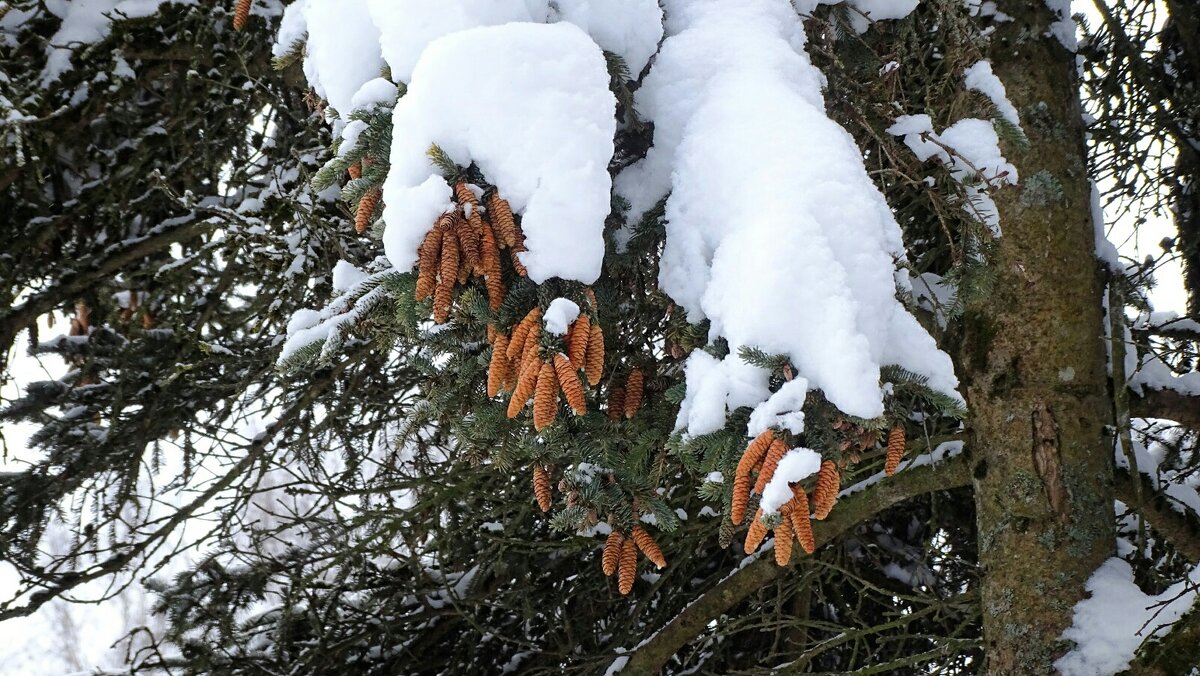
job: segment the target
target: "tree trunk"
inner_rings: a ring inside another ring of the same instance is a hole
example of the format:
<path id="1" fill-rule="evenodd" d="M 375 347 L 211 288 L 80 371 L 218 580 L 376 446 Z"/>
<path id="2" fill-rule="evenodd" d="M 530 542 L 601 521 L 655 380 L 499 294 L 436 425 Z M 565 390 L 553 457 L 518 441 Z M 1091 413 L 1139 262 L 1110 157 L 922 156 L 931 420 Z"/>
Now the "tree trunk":
<path id="1" fill-rule="evenodd" d="M 1041 0 L 1000 0 L 999 9 L 1016 20 L 1000 24 L 989 53 L 993 66 L 1020 115 L 1033 149 L 1024 153 L 1007 146 L 1004 153 L 1019 168 L 1020 186 L 1001 191 L 997 198 L 1003 232 L 991 262 L 997 278 L 991 296 L 969 307 L 963 321 L 961 361 L 966 396 L 972 413 L 974 480 L 978 519 L 986 672 L 990 674 L 1046 674 L 1066 648 L 1059 640 L 1093 570 L 1114 551 L 1111 445 L 1103 429 L 1110 417 L 1102 323 L 1102 287 L 1095 259 L 1083 126 L 1073 57 L 1047 29 L 1057 19 Z"/>

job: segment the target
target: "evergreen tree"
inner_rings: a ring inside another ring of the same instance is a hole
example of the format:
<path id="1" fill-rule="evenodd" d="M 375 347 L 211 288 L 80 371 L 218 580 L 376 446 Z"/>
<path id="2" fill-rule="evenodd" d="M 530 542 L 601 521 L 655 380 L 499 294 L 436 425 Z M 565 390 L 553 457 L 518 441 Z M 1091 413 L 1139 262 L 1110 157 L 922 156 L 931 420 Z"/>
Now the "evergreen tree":
<path id="1" fill-rule="evenodd" d="M 775 669 L 827 673 L 1110 673 L 1168 673 L 1199 660 L 1188 585 L 1200 556 L 1195 480 L 1197 320 L 1147 313 L 1151 265 L 1125 265 L 1097 232 L 1089 179 L 1120 178 L 1110 195 L 1170 195 L 1189 272 L 1195 267 L 1190 154 L 1195 74 L 1187 3 L 1170 3 L 1163 27 L 1102 6 L 1106 32 L 1087 38 L 1080 84 L 1069 16 L 1042 3 L 856 2 L 845 4 L 632 0 L 613 10 L 576 2 L 419 3 L 245 0 L 234 3 L 0 3 L 0 107 L 5 113 L 0 206 L 7 222 L 0 338 L 7 379 L 32 357 L 66 364 L 4 404 L 0 418 L 34 424 L 28 448 L 9 451 L 26 465 L 2 475 L 0 554 L 21 576 L 0 617 L 24 616 L 90 582 L 136 574 L 157 592 L 167 631 L 129 645 L 132 670 L 195 673 L 731 672 Z M 1087 599 L 1124 582 L 1162 609 L 1129 608 L 1129 618 L 1172 629 L 1100 657 Z M 1128 146 L 1178 150 L 1174 173 L 1126 161 Z M 1157 31 L 1162 51 L 1149 56 L 1124 48 L 1132 31 Z M 1137 103 L 1161 86 L 1173 97 L 1162 111 Z M 71 532 L 67 549 L 46 546 L 47 528 Z M 187 573 L 153 575 L 175 558 L 191 556 Z M 1087 148 L 1080 92 L 1096 118 Z M 1143 97 L 1114 108 L 1113 90 Z"/>

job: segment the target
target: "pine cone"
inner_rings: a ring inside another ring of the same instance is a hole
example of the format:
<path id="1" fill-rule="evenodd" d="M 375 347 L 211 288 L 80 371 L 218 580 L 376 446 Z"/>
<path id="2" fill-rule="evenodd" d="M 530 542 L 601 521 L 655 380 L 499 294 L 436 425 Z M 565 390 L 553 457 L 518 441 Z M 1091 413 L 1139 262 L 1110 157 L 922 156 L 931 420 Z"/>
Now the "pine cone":
<path id="1" fill-rule="evenodd" d="M 528 273 L 527 269 L 516 254 L 527 251 L 522 242 L 510 250 L 510 259 L 513 266 L 518 275 L 522 277 L 528 277 Z"/>
<path id="2" fill-rule="evenodd" d="M 637 565 L 637 548 L 632 538 L 627 538 L 624 542 L 622 548 L 618 571 L 618 586 L 619 590 L 622 595 L 628 595 L 632 589 L 636 577 Z"/>
<path id="3" fill-rule="evenodd" d="M 496 237 L 491 227 L 485 224 L 482 229 L 481 256 L 481 271 L 484 276 L 489 302 L 490 309 L 494 312 L 499 311 L 505 296 L 505 289 L 502 277 L 502 271 Z"/>
<path id="4" fill-rule="evenodd" d="M 653 562 L 659 569 L 665 568 L 667 564 L 660 547 L 654 539 L 645 529 L 640 526 L 634 526 L 631 535 L 637 546 L 649 560 Z"/>
<path id="5" fill-rule="evenodd" d="M 840 474 L 836 464 L 830 460 L 824 460 L 822 464 L 816 480 L 813 496 L 814 517 L 819 520 L 824 520 L 828 515 L 837 501 L 837 496 L 840 489 Z"/>
<path id="6" fill-rule="evenodd" d="M 603 333 L 599 323 L 592 323 L 590 330 L 590 335 L 585 357 L 585 374 L 590 385 L 594 387 L 599 383 L 603 373 L 605 351 Z"/>
<path id="7" fill-rule="evenodd" d="M 518 242 L 517 229 L 510 205 L 493 190 L 487 197 L 488 216 L 495 230 L 500 248 L 511 248 L 516 246 Z"/>
<path id="8" fill-rule="evenodd" d="M 744 545 L 744 553 L 751 554 L 759 548 L 767 533 L 767 528 L 761 521 L 763 513 L 760 507 L 754 516 L 747 533 Z"/>
<path id="9" fill-rule="evenodd" d="M 245 25 L 248 19 L 251 7 L 251 0 L 237 0 L 232 24 L 235 31 L 240 31 Z"/>
<path id="10" fill-rule="evenodd" d="M 554 356 L 554 367 L 559 384 L 566 400 L 576 415 L 585 415 L 587 411 L 586 402 L 582 387 L 575 368 L 566 356 L 560 353 Z"/>
<path id="11" fill-rule="evenodd" d="M 802 486 L 798 485 L 792 486 L 793 494 L 793 507 L 789 516 L 792 524 L 792 528 L 803 550 L 808 554 L 812 554 L 815 550 L 815 540 L 811 523 L 809 506 L 807 496 Z"/>
<path id="12" fill-rule="evenodd" d="M 545 363 L 541 367 L 537 382 L 534 398 L 534 414 L 533 418 L 535 430 L 540 432 L 546 427 L 553 423 L 557 415 L 558 405 L 558 384 L 554 367 L 549 363 Z"/>
<path id="13" fill-rule="evenodd" d="M 359 162 L 354 162 L 347 167 L 347 172 L 350 178 L 354 180 L 361 178 L 362 174 L 362 164 Z"/>
<path id="14" fill-rule="evenodd" d="M 618 386 L 610 389 L 607 401 L 607 416 L 609 420 L 616 421 L 620 419 L 624 412 L 625 391 L 624 388 Z"/>
<path id="15" fill-rule="evenodd" d="M 439 265 L 439 279 L 435 289 L 433 310 L 435 322 L 442 325 L 447 321 L 453 296 L 453 290 L 456 279 L 459 255 L 457 242 L 452 230 L 443 230 L 441 257 Z"/>
<path id="16" fill-rule="evenodd" d="M 539 355 L 540 345 L 540 341 L 542 333 L 542 323 L 539 321 L 534 323 L 527 335 L 525 344 L 521 358 L 521 362 L 525 362 Z"/>
<path id="17" fill-rule="evenodd" d="M 624 414 L 626 418 L 632 418 L 640 407 L 643 397 L 644 377 L 640 368 L 633 368 L 629 374 L 626 381 L 626 392 L 624 404 Z"/>
<path id="18" fill-rule="evenodd" d="M 774 530 L 775 544 L 774 554 L 777 565 L 782 566 L 786 566 L 791 558 L 793 546 L 793 530 L 790 518 L 783 518 Z"/>
<path id="19" fill-rule="evenodd" d="M 478 201 L 473 192 L 465 182 L 461 181 L 455 184 L 454 190 L 455 196 L 464 213 L 464 218 L 459 221 L 458 228 L 458 235 L 460 244 L 464 253 L 465 267 L 468 273 L 481 273 L 481 253 L 480 249 L 484 225 L 481 214 Z"/>
<path id="20" fill-rule="evenodd" d="M 586 365 L 586 353 L 591 334 L 591 320 L 586 314 L 581 313 L 577 319 L 573 322 L 568 333 L 567 340 L 568 353 L 570 361 L 575 369 L 584 369 Z"/>
<path id="21" fill-rule="evenodd" d="M 356 212 L 355 221 L 355 229 L 358 234 L 364 233 L 369 225 L 382 196 L 382 191 L 378 188 L 372 188 L 362 195 L 359 201 Z"/>
<path id="22" fill-rule="evenodd" d="M 418 278 L 416 283 L 415 300 L 421 301 L 429 297 L 434 292 L 437 282 L 437 277 L 443 237 L 439 218 L 439 223 L 429 230 L 418 250 Z"/>
<path id="23" fill-rule="evenodd" d="M 885 465 L 885 472 L 886 476 L 890 476 L 894 475 L 905 452 L 906 440 L 906 433 L 905 428 L 901 425 L 896 425 L 891 428 L 888 438 L 887 451 Z"/>
<path id="24" fill-rule="evenodd" d="M 739 462 L 736 472 L 736 477 L 749 476 L 750 472 L 761 462 L 775 439 L 773 429 L 767 429 L 756 437 L 746 448 Z"/>
<path id="25" fill-rule="evenodd" d="M 487 396 L 491 398 L 496 396 L 500 390 L 504 389 L 509 379 L 508 371 L 510 367 L 505 354 L 507 343 L 507 337 L 499 333 L 495 338 L 488 370 L 487 383 Z"/>
<path id="26" fill-rule="evenodd" d="M 537 380 L 541 370 L 542 364 L 540 359 L 536 359 L 527 365 L 519 373 L 512 397 L 510 399 L 507 411 L 507 417 L 511 419 L 519 414 L 535 391 Z"/>
<path id="27" fill-rule="evenodd" d="M 733 486 L 732 506 L 730 519 L 733 524 L 740 525 L 744 521 L 745 513 L 749 503 L 751 486 L 751 479 L 748 473 L 746 474 L 738 474 L 735 478 Z"/>
<path id="28" fill-rule="evenodd" d="M 533 470 L 533 487 L 537 502 L 542 512 L 550 512 L 552 505 L 552 487 L 550 477 L 546 470 L 540 465 L 534 465 Z"/>
<path id="29" fill-rule="evenodd" d="M 541 313 L 540 307 L 535 307 L 519 322 L 513 332 L 507 351 L 507 356 L 510 362 L 517 362 L 524 352 L 524 344 L 527 338 L 529 331 L 540 321 Z"/>
<path id="30" fill-rule="evenodd" d="M 596 296 L 592 288 L 590 287 L 585 287 L 584 291 L 589 301 L 591 309 L 594 312 L 598 310 L 598 306 Z"/>
<path id="31" fill-rule="evenodd" d="M 780 462 L 788 450 L 787 445 L 782 440 L 776 439 L 771 445 L 763 462 L 762 468 L 760 469 L 754 489 L 756 493 L 762 494 L 767 484 L 773 476 Z"/>
<path id="32" fill-rule="evenodd" d="M 622 553 L 624 538 L 619 531 L 613 530 L 608 537 L 603 548 L 602 563 L 602 569 L 606 577 L 612 576 L 617 570 Z"/>

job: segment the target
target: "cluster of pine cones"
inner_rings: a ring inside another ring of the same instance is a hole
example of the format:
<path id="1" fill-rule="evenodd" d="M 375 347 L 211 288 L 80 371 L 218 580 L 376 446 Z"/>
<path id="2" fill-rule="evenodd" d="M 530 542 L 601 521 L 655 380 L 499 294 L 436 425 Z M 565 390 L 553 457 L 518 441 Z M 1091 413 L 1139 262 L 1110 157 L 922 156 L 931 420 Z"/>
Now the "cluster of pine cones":
<path id="1" fill-rule="evenodd" d="M 613 530 L 607 538 L 602 554 L 602 569 L 605 575 L 610 577 L 616 574 L 618 578 L 618 587 L 621 594 L 626 596 L 631 590 L 636 577 L 637 561 L 637 553 L 639 549 L 659 569 L 666 567 L 667 563 L 659 546 L 652 536 L 641 526 L 634 526 L 629 536 L 625 537 L 620 531 Z"/>
<path id="2" fill-rule="evenodd" d="M 472 276 L 484 278 L 490 307 L 494 312 L 500 308 L 506 293 L 502 277 L 500 250 L 508 249 L 513 267 L 520 276 L 527 276 L 527 271 L 516 254 L 525 251 L 524 237 L 515 221 L 509 204 L 494 191 L 487 195 L 487 220 L 472 186 L 460 181 L 454 185 L 455 208 L 439 216 L 418 249 L 418 272 L 415 299 L 420 301 L 432 296 L 434 321 L 444 324 L 449 316 L 455 284 L 465 284 Z M 359 208 L 368 199 L 365 194 Z"/>

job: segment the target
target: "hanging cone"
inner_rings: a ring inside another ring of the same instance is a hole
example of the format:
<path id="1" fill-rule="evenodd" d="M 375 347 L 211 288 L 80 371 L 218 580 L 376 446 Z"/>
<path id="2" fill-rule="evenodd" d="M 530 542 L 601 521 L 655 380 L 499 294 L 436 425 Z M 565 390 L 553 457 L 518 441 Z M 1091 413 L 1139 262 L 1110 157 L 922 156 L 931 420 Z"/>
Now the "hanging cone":
<path id="1" fill-rule="evenodd" d="M 566 400 L 576 415 L 584 415 L 587 411 L 586 402 L 582 387 L 575 368 L 566 356 L 560 353 L 554 356 L 554 366 L 558 382 Z"/>
<path id="2" fill-rule="evenodd" d="M 603 549 L 602 562 L 602 569 L 606 577 L 612 576 L 617 570 L 622 553 L 624 538 L 619 531 L 613 530 L 609 535 L 606 541 Z"/>
<path id="3" fill-rule="evenodd" d="M 501 248 L 511 248 L 516 246 L 518 242 L 517 227 L 510 206 L 507 201 L 500 197 L 497 191 L 492 191 L 487 197 L 488 216 L 496 232 L 498 242 Z"/>
<path id="4" fill-rule="evenodd" d="M 794 504 L 790 516 L 793 531 L 806 554 L 812 554 L 815 550 L 815 539 L 811 523 L 808 499 L 803 487 L 798 484 L 792 487 Z"/>
<path id="5" fill-rule="evenodd" d="M 634 526 L 631 535 L 637 546 L 647 558 L 655 564 L 660 569 L 665 568 L 667 564 L 660 547 L 654 539 L 645 529 L 640 526 Z"/>
<path id="6" fill-rule="evenodd" d="M 840 489 L 840 475 L 836 464 L 830 460 L 824 460 L 817 476 L 816 483 L 813 494 L 814 519 L 822 520 L 826 518 L 837 501 L 837 495 Z"/>
<path id="7" fill-rule="evenodd" d="M 644 378 L 643 374 L 640 368 L 633 368 L 628 376 L 626 383 L 626 393 L 624 405 L 624 414 L 626 418 L 632 418 L 640 407 L 643 396 Z"/>
<path id="8" fill-rule="evenodd" d="M 587 315 L 581 313 L 577 319 L 572 324 L 568 333 L 567 342 L 569 360 L 575 369 L 580 370 L 584 369 L 586 365 L 586 353 L 591 334 L 591 321 Z"/>
<path id="9" fill-rule="evenodd" d="M 549 363 L 545 363 L 541 367 L 536 386 L 534 398 L 534 414 L 533 418 L 535 430 L 540 432 L 555 421 L 558 408 L 558 384 L 554 367 Z"/>
<path id="10" fill-rule="evenodd" d="M 511 419 L 517 416 L 524 407 L 534 393 L 538 376 L 542 365 L 539 358 L 528 364 L 519 372 L 514 390 L 507 409 L 507 417 Z"/>
<path id="11" fill-rule="evenodd" d="M 505 296 L 505 289 L 502 277 L 502 269 L 495 235 L 490 227 L 485 224 L 482 231 L 483 235 L 481 246 L 481 266 L 487 291 L 490 309 L 494 312 L 499 311 Z"/>
<path id="12" fill-rule="evenodd" d="M 751 554 L 759 548 L 767 533 L 767 529 L 761 520 L 763 513 L 760 507 L 754 516 L 747 533 L 744 545 L 744 553 Z"/>
<path id="13" fill-rule="evenodd" d="M 618 586 L 619 590 L 622 595 L 628 595 L 632 589 L 636 577 L 637 559 L 637 549 L 633 539 L 628 537 L 623 543 L 618 572 Z"/>
<path id="14" fill-rule="evenodd" d="M 615 421 L 620 420 L 624 412 L 625 390 L 618 386 L 610 389 L 607 401 L 607 416 L 610 420 Z"/>
<path id="15" fill-rule="evenodd" d="M 510 362 L 516 362 L 523 354 L 526 340 L 530 331 L 540 322 L 542 312 L 540 307 L 534 307 L 518 324 L 514 332 L 510 343 L 507 350 L 507 355 Z"/>
<path id="16" fill-rule="evenodd" d="M 600 382 L 603 372 L 605 350 L 602 330 L 598 323 L 592 323 L 585 359 L 585 375 L 590 385 L 594 387 Z"/>
<path id="17" fill-rule="evenodd" d="M 740 525 L 744 520 L 745 514 L 749 503 L 751 487 L 751 479 L 748 473 L 744 474 L 738 474 L 735 478 L 733 486 L 732 506 L 730 519 L 733 524 Z"/>
<path id="18" fill-rule="evenodd" d="M 496 396 L 505 386 L 509 379 L 508 371 L 509 366 L 505 352 L 507 345 L 507 337 L 502 334 L 497 334 L 488 370 L 487 383 L 487 396 L 491 398 Z"/>
<path id="19" fill-rule="evenodd" d="M 762 461 L 775 438 L 773 430 L 767 429 L 750 442 L 739 461 L 736 476 L 746 476 Z"/>
<path id="20" fill-rule="evenodd" d="M 794 540 L 793 531 L 790 518 L 785 515 L 778 526 L 774 529 L 775 541 L 775 547 L 774 552 L 777 565 L 782 566 L 786 566 L 789 562 L 791 558 Z"/>
<path id="21" fill-rule="evenodd" d="M 251 0 L 237 0 L 232 24 L 235 31 L 240 31 L 245 25 L 248 19 L 251 7 Z"/>
<path id="22" fill-rule="evenodd" d="M 439 324 L 444 324 L 448 318 L 453 295 L 453 288 L 455 283 L 459 259 L 458 244 L 453 232 L 447 229 L 443 231 L 441 257 L 439 264 L 439 278 L 435 289 L 433 311 L 435 322 Z"/>
<path id="23" fill-rule="evenodd" d="M 776 439 L 771 445 L 764 459 L 762 467 L 759 472 L 754 489 L 756 493 L 762 494 L 767 484 L 773 476 L 779 463 L 788 451 L 787 445 L 782 440 Z"/>
<path id="24" fill-rule="evenodd" d="M 415 300 L 421 301 L 432 295 L 437 284 L 438 267 L 442 244 L 442 231 L 439 225 L 435 224 L 426 235 L 418 250 L 418 275 L 415 292 Z"/>
<path id="25" fill-rule="evenodd" d="M 536 499 L 540 509 L 543 513 L 549 512 L 552 506 L 552 492 L 551 479 L 545 469 L 540 465 L 534 465 L 533 470 L 533 487 Z"/>
<path id="26" fill-rule="evenodd" d="M 355 218 L 355 229 L 358 234 L 363 234 L 369 225 L 382 196 L 382 191 L 378 188 L 372 188 L 362 195 L 357 206 Z"/>
<path id="27" fill-rule="evenodd" d="M 885 463 L 885 472 L 886 476 L 890 476 L 894 475 L 905 452 L 906 440 L 906 435 L 905 428 L 901 425 L 896 425 L 891 428 L 888 438 L 887 451 Z"/>

